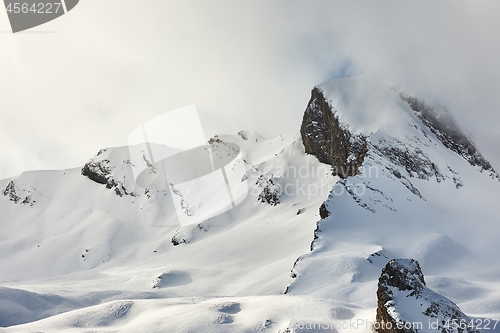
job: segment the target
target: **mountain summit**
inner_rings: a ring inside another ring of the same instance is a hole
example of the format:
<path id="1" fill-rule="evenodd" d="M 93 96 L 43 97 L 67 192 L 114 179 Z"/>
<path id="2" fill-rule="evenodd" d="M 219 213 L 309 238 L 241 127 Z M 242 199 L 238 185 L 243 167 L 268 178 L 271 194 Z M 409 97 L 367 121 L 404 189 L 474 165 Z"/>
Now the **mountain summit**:
<path id="1" fill-rule="evenodd" d="M 500 180 L 499 176 L 488 161 L 483 157 L 474 144 L 462 131 L 451 113 L 442 105 L 429 106 L 422 100 L 379 83 L 372 82 L 362 77 L 350 79 L 331 80 L 313 88 L 310 100 L 306 109 L 301 127 L 301 133 L 306 153 L 314 155 L 322 162 L 331 165 L 343 179 L 348 175 L 356 175 L 366 155 L 368 146 L 377 149 L 391 159 L 400 159 L 399 163 L 408 166 L 410 172 L 420 173 L 416 154 L 410 155 L 392 150 L 379 140 L 381 134 L 384 142 L 391 138 L 403 140 L 413 133 L 413 139 L 418 139 L 425 143 L 434 139 L 447 148 L 461 156 L 472 165 Z M 421 131 L 419 136 L 408 130 L 408 126 Z M 390 156 L 389 149 L 398 156 Z"/>

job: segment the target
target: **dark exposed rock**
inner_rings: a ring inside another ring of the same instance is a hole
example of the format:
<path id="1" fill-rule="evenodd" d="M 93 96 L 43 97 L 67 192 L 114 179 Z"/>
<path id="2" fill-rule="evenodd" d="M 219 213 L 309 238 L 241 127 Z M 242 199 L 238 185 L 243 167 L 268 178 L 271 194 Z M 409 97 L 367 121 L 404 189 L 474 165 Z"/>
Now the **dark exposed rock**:
<path id="1" fill-rule="evenodd" d="M 14 181 L 10 181 L 2 193 L 4 196 L 8 196 L 10 200 L 16 202 L 14 203 L 18 203 L 22 198 L 17 195 L 16 192 L 15 185 Z"/>
<path id="2" fill-rule="evenodd" d="M 171 243 L 175 246 L 178 246 L 183 244 L 187 244 L 194 241 L 196 236 L 194 235 L 201 233 L 206 233 L 210 230 L 201 223 L 194 226 L 192 226 L 188 228 L 178 229 L 176 230 L 171 239 Z"/>
<path id="3" fill-rule="evenodd" d="M 379 279 L 377 292 L 378 304 L 374 331 L 380 333 L 416 333 L 424 329 L 429 332 L 450 333 L 454 332 L 461 333 L 479 333 L 479 330 L 464 324 L 472 321 L 461 311 L 455 303 L 427 288 L 419 263 L 412 259 L 393 259 L 387 263 Z M 424 315 L 428 320 L 418 322 Z M 408 309 L 413 309 L 414 313 L 408 313 Z M 414 318 L 410 318 L 413 314 Z"/>
<path id="4" fill-rule="evenodd" d="M 239 133 L 238 131 L 238 135 L 244 140 L 247 141 L 248 139 L 248 137 L 244 131 L 240 131 Z"/>
<path id="5" fill-rule="evenodd" d="M 427 180 L 434 176 L 439 183 L 446 178 L 444 176 L 440 171 L 436 164 L 432 162 L 428 156 L 418 147 L 413 147 L 409 144 L 405 144 L 396 138 L 391 138 L 390 142 L 384 139 L 373 145 L 379 153 L 397 166 L 401 166 L 405 168 L 409 176 Z M 402 176 L 398 170 L 394 170 L 393 173 L 397 178 L 401 178 Z"/>
<path id="6" fill-rule="evenodd" d="M 296 259 L 292 267 L 291 274 L 289 275 L 293 278 L 296 278 L 298 275 L 296 271 L 295 273 L 295 268 L 298 262 L 302 260 L 303 258 L 304 257 L 300 257 Z M 287 287 L 287 290 L 285 290 L 284 294 L 286 294 L 288 289 Z"/>
<path id="7" fill-rule="evenodd" d="M 388 299 L 388 294 L 392 296 L 392 292 L 387 287 L 394 287 L 401 291 L 410 290 L 413 292 L 409 296 L 415 296 L 418 298 L 424 286 L 426 286 L 425 279 L 418 261 L 412 259 L 408 260 L 402 259 L 396 259 L 388 262 L 384 269 L 382 270 L 382 274 L 379 280 L 379 290 L 381 293 L 381 299 Z"/>
<path id="8" fill-rule="evenodd" d="M 32 199 L 32 192 L 33 188 L 27 190 L 23 189 L 21 190 L 17 188 L 16 187 L 16 183 L 12 179 L 7 185 L 5 189 L 1 193 L 6 197 L 8 197 L 10 201 L 12 201 L 17 204 L 20 204 L 33 206 L 36 201 Z M 18 192 L 20 192 L 25 192 L 22 194 Z"/>
<path id="9" fill-rule="evenodd" d="M 374 260 L 383 260 L 387 261 L 387 259 L 390 259 L 386 253 L 387 252 L 383 249 L 371 254 L 370 255 L 366 260 L 372 264 L 376 261 Z"/>
<path id="10" fill-rule="evenodd" d="M 110 167 L 110 161 L 107 159 L 98 160 L 97 157 L 107 150 L 100 150 L 96 156 L 85 164 L 81 171 L 82 175 L 87 177 L 97 183 L 105 185 L 109 189 L 113 189 L 116 195 L 122 197 L 125 195 L 136 196 L 132 191 L 128 191 L 123 184 L 123 182 L 115 180 L 112 173 L 112 167 Z"/>
<path id="11" fill-rule="evenodd" d="M 108 179 L 111 175 L 111 170 L 109 166 L 109 160 L 104 160 L 96 162 L 92 161 L 87 162 L 82 169 L 81 174 L 96 182 L 100 184 L 107 185 L 108 187 Z M 101 153 L 99 151 L 98 155 Z"/>
<path id="12" fill-rule="evenodd" d="M 258 197 L 258 201 L 269 204 L 269 205 L 274 206 L 278 205 L 280 203 L 281 187 L 273 177 L 266 177 L 265 175 L 261 175 L 256 181 L 256 185 L 260 188 L 262 188 L 262 190 Z"/>
<path id="13" fill-rule="evenodd" d="M 488 161 L 482 155 L 477 149 L 474 143 L 462 132 L 453 116 L 444 106 L 436 106 L 432 107 L 425 104 L 425 102 L 416 98 L 404 94 L 400 94 L 401 98 L 408 103 L 417 116 L 436 136 L 443 144 L 444 146 L 460 155 L 473 166 L 477 166 L 482 170 L 490 172 L 490 175 L 500 180 L 500 176 L 496 172 Z"/>
<path id="14" fill-rule="evenodd" d="M 181 208 L 186 215 L 187 216 L 192 216 L 193 214 L 188 202 L 185 200 L 184 196 L 180 190 L 173 185 L 175 184 L 169 183 L 170 188 L 173 194 L 179 197 L 180 201 L 180 204 Z"/>
<path id="15" fill-rule="evenodd" d="M 172 236 L 171 243 L 175 246 L 177 246 L 181 244 L 185 244 L 187 243 L 185 239 L 183 238 L 179 238 L 179 236 L 177 232 L 173 237 Z"/>
<path id="16" fill-rule="evenodd" d="M 319 211 L 319 212 L 321 219 L 323 219 L 327 218 L 330 214 L 330 213 L 327 208 L 325 203 L 324 203 L 320 206 Z"/>
<path id="17" fill-rule="evenodd" d="M 414 297 L 418 298 L 425 285 L 425 281 L 418 261 L 413 260 L 390 260 L 382 271 L 382 275 L 379 279 L 377 294 L 378 304 L 376 317 L 377 327 L 376 333 L 406 333 L 417 332 L 413 330 L 399 329 L 397 325 L 399 321 L 391 316 L 389 308 L 393 305 L 392 301 L 394 297 L 394 290 L 401 291 L 411 291 Z"/>
<path id="18" fill-rule="evenodd" d="M 304 114 L 301 129 L 301 134 L 306 153 L 316 156 L 320 162 L 328 164 L 332 166 L 333 174 L 342 178 L 346 178 L 357 174 L 367 152 L 367 146 L 366 137 L 359 135 L 352 135 L 348 129 L 340 123 L 338 117 L 335 116 L 334 111 L 319 88 L 315 87 L 312 91 L 310 100 Z"/>
<path id="19" fill-rule="evenodd" d="M 319 221 L 316 222 L 316 227 L 313 234 L 314 234 L 314 237 L 310 245 L 310 251 L 314 251 L 315 241 L 316 240 L 319 238 L 318 233 L 322 232 L 321 231 L 319 224 Z"/>

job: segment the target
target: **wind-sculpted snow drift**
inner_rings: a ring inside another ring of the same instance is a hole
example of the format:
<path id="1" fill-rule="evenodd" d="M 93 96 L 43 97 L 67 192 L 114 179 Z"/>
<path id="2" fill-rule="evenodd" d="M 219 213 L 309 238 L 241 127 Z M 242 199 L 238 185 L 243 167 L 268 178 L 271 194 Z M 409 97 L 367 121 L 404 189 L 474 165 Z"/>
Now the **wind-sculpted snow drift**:
<path id="1" fill-rule="evenodd" d="M 242 131 L 236 135 L 221 135 L 211 140 L 215 155 L 228 153 L 232 143 L 240 146 L 247 172 L 243 180 L 251 184 L 248 197 L 233 209 L 196 225 L 180 227 L 169 184 L 155 180 L 144 189 L 135 185 L 128 147 L 103 149 L 81 168 L 59 171 L 33 171 L 0 182 L 0 285 L 8 297 L 0 300 L 0 308 L 9 308 L 0 319 L 0 332 L 112 332 L 251 332 L 370 332 L 377 318 L 377 284 L 382 270 L 393 258 L 416 258 L 426 273 L 427 286 L 456 303 L 472 318 L 500 319 L 500 267 L 493 264 L 499 256 L 498 225 L 500 183 L 493 167 L 447 113 L 415 95 L 361 78 L 331 80 L 314 88 L 299 133 L 266 139 L 251 131 Z M 421 316 L 419 308 L 410 308 L 407 320 Z M 192 208 L 188 199 L 180 204 Z M 36 298 L 36 307 L 28 306 Z"/>

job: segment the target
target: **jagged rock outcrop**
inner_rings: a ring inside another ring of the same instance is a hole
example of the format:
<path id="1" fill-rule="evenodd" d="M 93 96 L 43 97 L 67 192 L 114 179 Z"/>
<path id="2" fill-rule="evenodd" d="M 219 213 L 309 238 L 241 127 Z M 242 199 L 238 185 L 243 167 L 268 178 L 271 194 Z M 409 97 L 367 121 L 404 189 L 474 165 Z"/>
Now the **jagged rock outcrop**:
<path id="1" fill-rule="evenodd" d="M 446 107 L 437 105 L 433 107 L 428 105 L 423 101 L 417 98 L 401 93 L 400 96 L 411 108 L 422 122 L 425 125 L 430 129 L 443 144 L 444 146 L 460 155 L 473 166 L 477 166 L 482 170 L 489 172 L 491 176 L 500 180 L 500 176 L 496 172 L 488 161 L 482 155 L 478 150 L 475 145 L 461 130 L 453 116 Z"/>
<path id="2" fill-rule="evenodd" d="M 300 132 L 306 153 L 316 156 L 320 162 L 332 165 L 333 174 L 342 178 L 346 178 L 357 174 L 367 152 L 367 146 L 366 137 L 359 135 L 352 135 L 346 126 L 342 125 L 336 116 L 334 111 L 319 88 L 315 87 L 312 91 L 310 100 L 304 114 Z"/>
<path id="3" fill-rule="evenodd" d="M 465 315 L 455 303 L 427 288 L 421 268 L 418 262 L 413 259 L 393 259 L 387 263 L 379 279 L 377 292 L 378 304 L 374 331 L 380 333 L 407 333 L 428 332 L 451 333 L 480 333 L 473 327 L 475 322 Z"/>
<path id="4" fill-rule="evenodd" d="M 112 171 L 113 168 L 110 165 L 110 160 L 106 158 L 99 158 L 107 149 L 101 149 L 94 158 L 90 159 L 84 166 L 81 171 L 81 174 L 98 183 L 106 186 L 106 188 L 114 190 L 116 194 L 121 197 L 125 195 L 137 196 L 132 191 L 128 191 L 125 187 L 122 181 L 114 179 Z"/>
<path id="5" fill-rule="evenodd" d="M 36 201 L 32 196 L 35 191 L 35 189 L 30 186 L 29 189 L 20 189 L 14 180 L 11 180 L 6 187 L 2 192 L 3 196 L 7 197 L 11 201 L 17 204 L 21 204 L 33 206 Z"/>
<path id="6" fill-rule="evenodd" d="M 111 174 L 111 171 L 108 165 L 109 160 L 104 160 L 96 162 L 92 161 L 87 162 L 82 169 L 81 174 L 98 183 L 105 185 L 109 188 L 113 187 L 113 182 L 110 178 Z"/>
<path id="7" fill-rule="evenodd" d="M 325 203 L 324 203 L 320 206 L 319 211 L 319 212 L 321 219 L 324 219 L 331 215 L 327 208 Z"/>
<path id="8" fill-rule="evenodd" d="M 177 229 L 172 237 L 171 242 L 174 246 L 177 246 L 183 244 L 187 244 L 188 242 L 188 240 L 186 240 L 187 236 L 185 233 L 181 235 L 179 229 Z"/>
<path id="9" fill-rule="evenodd" d="M 262 189 L 262 190 L 258 197 L 258 201 L 269 204 L 269 205 L 274 206 L 278 205 L 280 202 L 280 197 L 282 190 L 280 185 L 275 178 L 271 176 L 261 175 L 256 181 L 256 186 Z"/>

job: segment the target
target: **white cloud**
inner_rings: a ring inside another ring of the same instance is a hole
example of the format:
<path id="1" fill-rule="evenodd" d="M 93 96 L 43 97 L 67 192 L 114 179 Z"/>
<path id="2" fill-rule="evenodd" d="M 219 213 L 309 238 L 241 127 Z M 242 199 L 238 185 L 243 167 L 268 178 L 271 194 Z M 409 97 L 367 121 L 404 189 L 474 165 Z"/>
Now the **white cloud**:
<path id="1" fill-rule="evenodd" d="M 33 168 L 60 168 L 80 165 L 101 147 L 125 145 L 129 132 L 139 124 L 164 112 L 193 103 L 197 105 L 208 135 L 253 129 L 267 136 L 298 130 L 311 87 L 332 75 L 349 74 L 367 74 L 400 83 L 431 94 L 448 103 L 460 120 L 474 131 L 482 127 L 491 132 L 499 126 L 497 90 L 500 78 L 498 59 L 500 43 L 496 37 L 498 5 L 494 2 L 406 2 L 388 1 L 344 2 L 318 1 L 246 2 L 220 1 L 214 2 L 188 1 L 178 2 L 154 0 L 139 2 L 85 0 L 68 14 L 35 30 L 56 32 L 43 34 L 0 34 L 0 68 L 2 75 L 0 82 L 1 178 Z M 9 30 L 6 14 L 0 14 L 0 30 Z"/>

